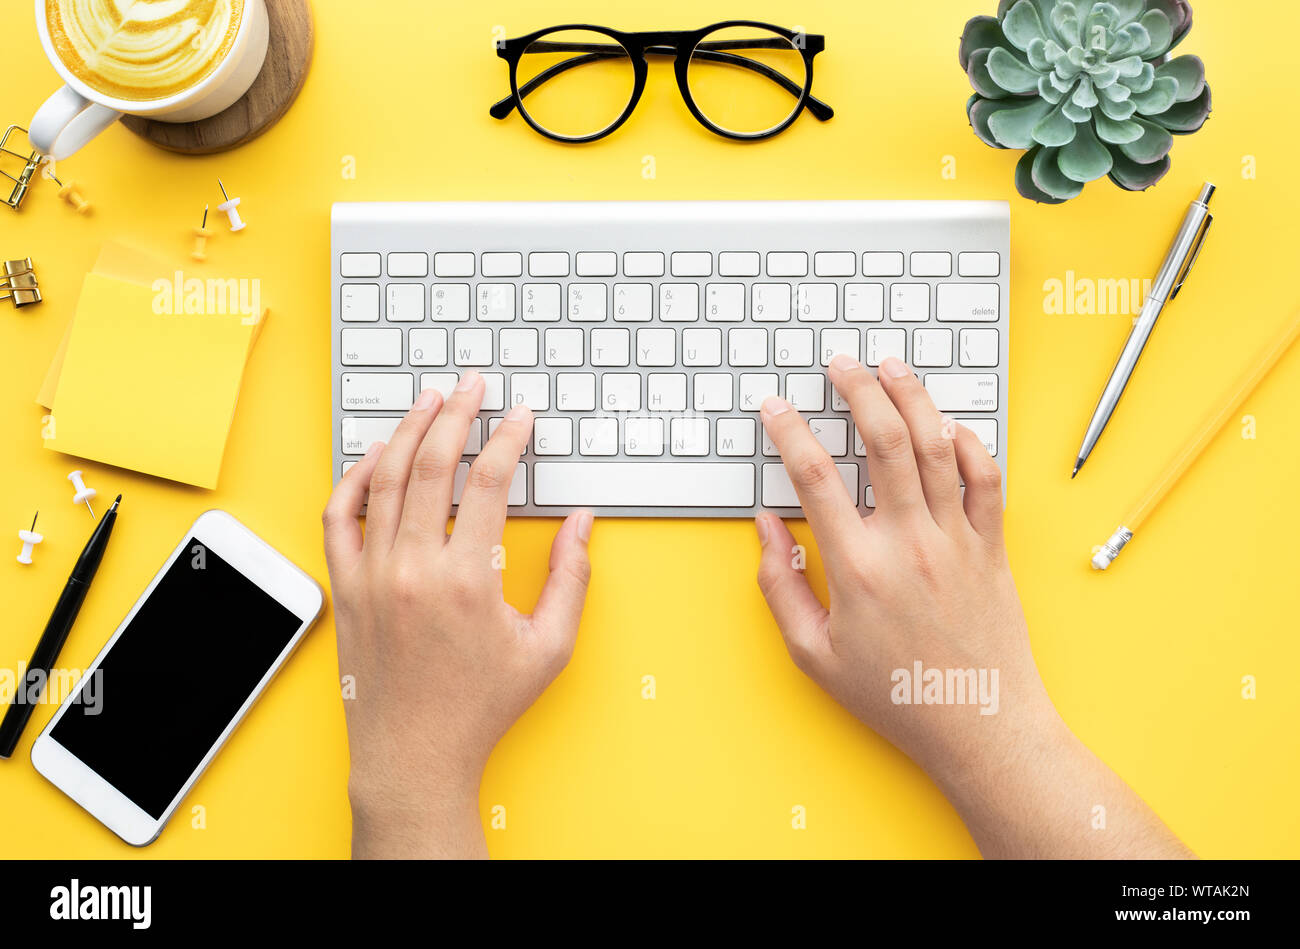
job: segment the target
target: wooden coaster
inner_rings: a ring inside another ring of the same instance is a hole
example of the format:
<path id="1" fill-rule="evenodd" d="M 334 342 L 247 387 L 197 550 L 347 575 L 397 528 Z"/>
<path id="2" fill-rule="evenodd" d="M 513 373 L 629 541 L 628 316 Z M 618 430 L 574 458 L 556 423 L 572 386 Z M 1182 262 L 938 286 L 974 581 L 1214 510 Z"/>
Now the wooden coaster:
<path id="1" fill-rule="evenodd" d="M 268 129 L 286 112 L 301 90 L 309 68 L 314 45 L 314 25 L 308 0 L 266 0 L 269 22 L 269 40 L 265 64 L 246 94 L 223 112 L 203 120 L 189 123 L 170 123 L 127 115 L 120 121 L 131 131 L 163 149 L 186 154 L 208 154 L 228 150 L 247 143 Z"/>

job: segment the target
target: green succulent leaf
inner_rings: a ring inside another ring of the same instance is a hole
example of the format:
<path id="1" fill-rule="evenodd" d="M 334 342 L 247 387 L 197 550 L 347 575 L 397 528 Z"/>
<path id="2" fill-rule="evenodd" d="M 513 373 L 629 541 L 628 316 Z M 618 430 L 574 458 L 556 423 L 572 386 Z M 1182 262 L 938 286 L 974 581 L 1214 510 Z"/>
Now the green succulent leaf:
<path id="1" fill-rule="evenodd" d="M 1058 163 L 1059 149 L 1054 147 L 1044 147 L 1039 149 L 1031 164 L 1030 173 L 1034 184 L 1040 191 L 1051 197 L 1062 201 L 1072 199 L 1080 194 L 1084 185 L 1067 177 L 1061 173 Z"/>
<path id="2" fill-rule="evenodd" d="M 1155 68 L 1155 76 L 1173 78 L 1178 84 L 1178 91 L 1175 98 L 1179 102 L 1188 102 L 1198 97 L 1205 86 L 1205 69 L 1203 61 L 1195 55 L 1184 55 L 1171 59 Z"/>
<path id="3" fill-rule="evenodd" d="M 1039 37 L 1031 41 L 1025 52 L 1030 66 L 1041 72 L 1046 72 L 1052 68 L 1053 64 L 1047 57 L 1046 53 L 1047 47 L 1047 41 Z"/>
<path id="4" fill-rule="evenodd" d="M 963 70 L 968 69 L 970 56 L 977 50 L 1006 45 L 1006 40 L 1002 32 L 1000 22 L 993 16 L 976 16 L 968 21 L 963 31 L 959 45 L 959 61 Z"/>
<path id="5" fill-rule="evenodd" d="M 1123 143 L 1116 146 L 1120 152 L 1133 161 L 1142 164 L 1149 164 L 1165 157 L 1171 149 L 1173 142 L 1172 137 L 1167 130 L 1151 122 L 1136 117 L 1131 120 L 1143 129 L 1143 137 L 1131 143 Z"/>
<path id="6" fill-rule="evenodd" d="M 1132 90 L 1119 82 L 1109 86 L 1099 87 L 1102 97 L 1117 102 L 1123 102 L 1129 100 L 1132 94 Z"/>
<path id="7" fill-rule="evenodd" d="M 1147 8 L 1161 11 L 1169 20 L 1173 28 L 1173 37 L 1169 46 L 1170 50 L 1181 41 L 1190 29 L 1192 24 L 1192 9 L 1187 0 L 1147 0 Z"/>
<path id="8" fill-rule="evenodd" d="M 1069 105 L 1068 100 L 1064 100 L 1032 128 L 1031 135 L 1035 142 L 1048 146 L 1061 146 L 1073 141 L 1077 132 L 1076 124 L 1068 115 L 1067 110 Z"/>
<path id="9" fill-rule="evenodd" d="M 1061 112 L 1069 121 L 1076 124 L 1086 122 L 1090 119 L 1091 115 L 1090 110 L 1082 108 L 1076 105 L 1070 100 L 1067 99 L 1061 103 Z"/>
<path id="10" fill-rule="evenodd" d="M 1128 42 L 1124 51 L 1131 52 L 1140 56 L 1145 54 L 1150 45 L 1151 40 L 1149 32 L 1139 23 L 1134 22 L 1126 25 L 1120 31 L 1121 37 Z"/>
<path id="11" fill-rule="evenodd" d="M 1199 95 L 1194 100 L 1184 103 L 1177 103 L 1160 115 L 1150 118 L 1175 134 L 1189 134 L 1200 129 L 1210 114 L 1211 108 L 1211 87 L 1207 84 Z"/>
<path id="12" fill-rule="evenodd" d="M 1062 2 L 1057 4 L 1052 13 L 1051 22 L 1058 35 L 1072 47 L 1081 46 L 1081 39 L 1080 24 L 1075 5 L 1070 2 Z"/>
<path id="13" fill-rule="evenodd" d="M 1109 172 L 1113 164 L 1111 153 L 1097 138 L 1089 124 L 1076 125 L 1077 133 L 1071 142 L 1061 148 L 1058 158 L 1058 163 L 1061 173 L 1066 177 L 1078 182 L 1088 182 L 1101 177 Z"/>
<path id="14" fill-rule="evenodd" d="M 1099 101 L 1099 113 L 1117 121 L 1123 121 L 1129 119 L 1136 111 L 1136 105 L 1128 100 L 1117 102 L 1103 96 Z"/>
<path id="15" fill-rule="evenodd" d="M 1150 35 L 1150 40 L 1146 47 L 1144 57 L 1148 60 L 1164 54 L 1170 47 L 1173 41 L 1173 26 L 1168 16 L 1159 9 L 1152 9 L 1142 16 L 1140 22 Z"/>
<path id="16" fill-rule="evenodd" d="M 1122 24 L 1136 20 L 1145 8 L 1145 0 L 1110 0 L 1109 5 L 1116 10 L 1118 22 Z"/>
<path id="17" fill-rule="evenodd" d="M 1054 105 L 1059 103 L 1064 97 L 1065 93 L 1055 88 L 1048 76 L 1043 76 L 1039 78 L 1038 90 L 1039 96 Z"/>
<path id="18" fill-rule="evenodd" d="M 1155 80 L 1151 88 L 1145 92 L 1135 92 L 1132 98 L 1137 108 L 1138 113 L 1147 116 L 1156 115 L 1164 112 L 1174 104 L 1178 90 L 1178 81 L 1171 77 L 1163 77 Z"/>
<path id="19" fill-rule="evenodd" d="M 1097 105 L 1099 101 L 1097 97 L 1090 77 L 1084 76 L 1080 80 L 1078 85 L 1071 99 L 1074 105 L 1086 110 L 1090 110 Z"/>
<path id="20" fill-rule="evenodd" d="M 1167 156 L 1156 162 L 1146 164 L 1134 163 L 1117 150 L 1113 150 L 1114 163 L 1109 176 L 1112 182 L 1129 191 L 1142 191 L 1154 185 L 1167 174 L 1171 166 L 1171 161 Z"/>
<path id="21" fill-rule="evenodd" d="M 989 129 L 994 138 L 1006 148 L 1030 148 L 1036 143 L 1031 131 L 1053 108 L 1051 104 L 1040 99 L 1018 107 L 999 110 L 990 115 L 988 122 Z"/>
<path id="22" fill-rule="evenodd" d="M 1093 117 L 1097 134 L 1101 141 L 1110 144 L 1126 144 L 1136 141 L 1144 135 L 1142 127 L 1135 122 L 1125 120 L 1119 121 L 1110 118 L 1101 112 L 1097 112 Z"/>
<path id="23" fill-rule="evenodd" d="M 1117 66 L 1113 64 L 1106 64 L 1096 68 L 1091 74 L 1091 82 L 1096 88 L 1103 89 L 1107 88 L 1115 84 L 1119 80 L 1120 74 Z"/>
<path id="24" fill-rule="evenodd" d="M 967 70 L 967 75 L 973 89 L 979 94 L 988 98 L 998 99 L 1007 97 L 1009 93 L 1000 87 L 989 74 L 987 68 L 987 60 L 992 49 L 986 48 L 975 51 L 971 56 Z"/>
<path id="25" fill-rule="evenodd" d="M 986 144 L 1001 149 L 1008 147 L 1000 143 L 989 128 L 989 119 L 995 113 L 1003 109 L 1019 107 L 1022 103 L 1013 99 L 988 99 L 977 95 L 972 95 L 967 104 L 968 119 L 977 136 Z"/>
<path id="26" fill-rule="evenodd" d="M 1010 93 L 1019 94 L 1037 91 L 1039 74 L 1009 51 L 1001 47 L 995 47 L 989 51 L 986 63 L 987 72 L 998 86 Z"/>
<path id="27" fill-rule="evenodd" d="M 1141 68 L 1136 76 L 1129 78 L 1123 78 L 1119 80 L 1134 93 L 1145 92 L 1150 89 L 1155 77 L 1154 67 L 1149 63 L 1141 63 Z"/>
<path id="28" fill-rule="evenodd" d="M 1017 163 L 1014 174 L 1014 178 L 1017 190 L 1024 197 L 1039 203 L 1054 205 L 1064 203 L 1064 199 L 1056 198 L 1040 189 L 1033 180 L 1032 167 L 1042 147 L 1037 147 L 1025 152 Z"/>
<path id="29" fill-rule="evenodd" d="M 1119 59 L 1113 60 L 1112 64 L 1117 71 L 1119 78 L 1133 78 L 1138 76 L 1142 73 L 1143 61 L 1139 55 L 1133 55 Z"/>
<path id="30" fill-rule="evenodd" d="M 1030 0 L 1020 0 L 1010 8 L 1002 22 L 1002 30 L 1008 40 L 1019 49 L 1027 51 L 1031 42 L 1036 39 L 1045 40 L 1046 36 L 1038 11 Z"/>

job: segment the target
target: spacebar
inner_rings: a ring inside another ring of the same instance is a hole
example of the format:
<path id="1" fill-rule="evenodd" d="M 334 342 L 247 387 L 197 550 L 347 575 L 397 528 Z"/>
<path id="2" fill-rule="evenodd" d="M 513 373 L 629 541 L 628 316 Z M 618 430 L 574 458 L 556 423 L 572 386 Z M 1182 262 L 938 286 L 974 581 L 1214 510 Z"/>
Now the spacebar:
<path id="1" fill-rule="evenodd" d="M 541 506 L 750 507 L 755 504 L 755 466 L 749 463 L 539 462 L 533 464 L 534 503 Z"/>

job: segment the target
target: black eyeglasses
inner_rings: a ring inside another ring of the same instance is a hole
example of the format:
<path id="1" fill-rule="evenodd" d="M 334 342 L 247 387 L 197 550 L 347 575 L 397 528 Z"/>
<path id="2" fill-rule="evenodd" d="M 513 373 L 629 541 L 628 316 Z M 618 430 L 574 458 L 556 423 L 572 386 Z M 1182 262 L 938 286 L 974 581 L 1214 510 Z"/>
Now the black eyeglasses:
<path id="1" fill-rule="evenodd" d="M 643 93 L 648 72 L 647 55 L 673 55 L 678 88 L 691 114 L 710 131 L 733 140 L 763 140 L 786 130 L 805 108 L 823 122 L 834 116 L 831 107 L 811 95 L 814 56 L 825 48 L 824 36 L 793 31 L 762 22 L 732 20 L 689 31 L 627 33 L 592 25 L 561 25 L 499 43 L 497 54 L 509 63 L 511 94 L 490 107 L 492 117 L 503 120 L 515 108 L 534 130 L 553 140 L 573 143 L 590 142 L 610 134 L 628 119 Z"/>

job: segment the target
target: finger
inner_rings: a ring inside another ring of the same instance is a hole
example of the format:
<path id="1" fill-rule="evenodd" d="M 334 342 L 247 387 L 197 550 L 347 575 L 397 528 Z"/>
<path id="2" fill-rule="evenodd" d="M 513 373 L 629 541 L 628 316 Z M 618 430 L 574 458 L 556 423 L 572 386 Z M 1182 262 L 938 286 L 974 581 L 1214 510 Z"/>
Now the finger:
<path id="1" fill-rule="evenodd" d="M 591 571 L 588 549 L 594 518 L 590 511 L 576 511 L 568 516 L 557 533 L 551 549 L 549 564 L 550 571 L 531 618 L 533 629 L 566 658 L 572 652 L 585 602 Z"/>
<path id="2" fill-rule="evenodd" d="M 327 562 L 330 566 L 349 567 L 362 552 L 364 539 L 359 519 L 361 508 L 365 501 L 371 476 L 385 447 L 384 442 L 375 442 L 369 446 L 364 456 L 344 474 L 332 493 L 323 513 L 324 543 Z"/>
<path id="3" fill-rule="evenodd" d="M 441 395 L 435 390 L 424 390 L 417 397 L 411 409 L 397 427 L 371 476 L 366 518 L 367 549 L 372 548 L 381 555 L 390 550 L 397 533 L 413 459 L 417 449 L 442 405 Z"/>
<path id="4" fill-rule="evenodd" d="M 877 518 L 882 513 L 891 514 L 914 513 L 925 504 L 907 425 L 875 377 L 858 361 L 844 354 L 837 354 L 830 363 L 830 378 L 837 391 L 847 401 L 866 452 L 868 471 L 877 503 Z"/>
<path id="5" fill-rule="evenodd" d="M 435 541 L 440 545 L 445 543 L 457 469 L 465 450 L 470 426 L 479 412 L 485 392 L 485 385 L 478 371 L 470 370 L 456 385 L 434 423 L 427 431 L 412 460 L 398 540 L 421 544 Z"/>
<path id="6" fill-rule="evenodd" d="M 944 418 L 938 411 L 931 397 L 914 373 L 900 360 L 889 357 L 882 363 L 880 382 L 907 426 L 925 500 L 936 522 L 946 529 L 961 526 L 965 521 L 954 447 L 955 423 Z"/>
<path id="7" fill-rule="evenodd" d="M 1004 511 L 1001 470 L 975 433 L 965 426 L 958 424 L 955 445 L 956 462 L 965 485 L 964 511 L 972 526 L 982 536 L 992 543 L 1001 544 L 1003 536 L 1003 517 Z"/>
<path id="8" fill-rule="evenodd" d="M 795 540 L 782 520 L 776 515 L 764 513 L 757 516 L 756 523 L 762 552 L 758 574 L 758 583 L 781 632 L 791 656 L 799 667 L 806 671 L 829 647 L 828 626 L 829 613 L 813 592 L 804 574 L 794 566 Z"/>
<path id="9" fill-rule="evenodd" d="M 532 430 L 533 418 L 528 406 L 520 404 L 511 408 L 470 468 L 458 508 L 450 546 L 461 550 L 469 557 L 486 556 L 492 547 L 501 542 L 507 515 L 508 494 L 519 460 L 527 448 Z"/>
<path id="10" fill-rule="evenodd" d="M 820 546 L 830 556 L 846 556 L 854 532 L 862 530 L 862 519 L 858 513 L 856 499 L 851 498 L 834 462 L 812 433 L 807 423 L 784 399 L 772 395 L 763 402 L 760 414 L 767 433 L 778 450 L 802 507 Z"/>

